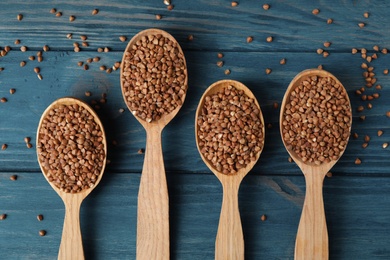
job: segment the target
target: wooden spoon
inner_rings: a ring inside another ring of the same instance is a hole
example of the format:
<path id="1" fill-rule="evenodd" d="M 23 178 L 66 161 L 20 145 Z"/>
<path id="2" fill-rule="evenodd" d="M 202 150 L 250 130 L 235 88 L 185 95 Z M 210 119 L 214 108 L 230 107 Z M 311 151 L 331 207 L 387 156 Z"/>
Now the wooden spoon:
<path id="1" fill-rule="evenodd" d="M 260 107 L 253 93 L 244 85 L 238 81 L 230 80 L 221 80 L 211 85 L 204 93 L 197 108 L 195 119 L 195 134 L 197 147 L 202 158 L 205 163 L 221 182 L 223 189 L 223 199 L 215 247 L 215 260 L 235 260 L 244 259 L 244 241 L 238 202 L 238 192 L 240 184 L 242 180 L 254 166 L 259 158 L 262 151 L 261 149 L 256 155 L 256 160 L 252 161 L 244 168 L 239 169 L 237 173 L 228 175 L 219 172 L 201 152 L 199 145 L 198 128 L 197 120 L 201 112 L 204 105 L 206 96 L 212 95 L 229 86 L 232 86 L 239 90 L 243 90 L 246 95 L 254 100 L 260 111 L 260 117 L 263 128 L 262 127 L 263 137 L 265 132 L 264 122 Z M 264 145 L 264 138 L 263 140 L 262 148 Z"/>
<path id="2" fill-rule="evenodd" d="M 312 163 L 305 162 L 293 151 L 288 148 L 282 135 L 283 142 L 291 157 L 299 167 L 304 174 L 306 185 L 306 193 L 301 217 L 297 233 L 295 248 L 295 259 L 328 259 L 328 236 L 325 215 L 322 190 L 324 178 L 331 168 L 335 165 L 338 160 L 332 160 L 328 163 L 324 162 L 319 165 Z M 291 82 L 287 89 L 282 102 L 280 116 L 280 131 L 283 136 L 282 129 L 283 115 L 286 105 L 289 101 L 292 90 L 301 83 L 303 79 L 312 76 L 329 77 L 334 79 L 344 89 L 349 105 L 350 103 L 348 95 L 340 81 L 330 73 L 324 70 L 314 69 L 308 69 L 298 74 Z M 352 113 L 351 111 L 350 121 L 349 133 L 351 129 Z M 341 157 L 345 149 L 344 147 L 339 158 Z"/>
<path id="3" fill-rule="evenodd" d="M 162 115 L 160 119 L 148 122 L 135 115 L 135 117 L 145 129 L 146 133 L 146 145 L 144 161 L 138 196 L 137 238 L 136 258 L 140 260 L 161 259 L 170 259 L 169 218 L 169 204 L 168 193 L 161 141 L 161 135 L 164 128 L 174 117 L 180 109 L 181 105 L 168 114 Z M 140 32 L 131 39 L 126 48 L 126 51 L 131 49 L 136 42 L 144 36 L 160 34 L 169 39 L 176 42 L 175 38 L 167 32 L 157 29 L 148 29 Z M 126 100 L 122 77 L 125 54 L 123 56 L 121 71 L 121 83 L 122 93 L 126 104 L 131 112 L 133 112 Z M 188 79 L 187 69 L 185 69 L 185 86 L 187 89 Z M 178 50 L 184 55 L 182 50 L 177 43 Z M 184 102 L 185 94 L 182 97 L 182 103 Z"/>
<path id="4" fill-rule="evenodd" d="M 39 164 L 44 176 L 51 186 L 61 198 L 65 205 L 65 217 L 64 222 L 61 242 L 59 250 L 58 259 L 62 260 L 66 260 L 70 259 L 75 260 L 80 260 L 84 259 L 83 245 L 82 240 L 79 217 L 80 213 L 80 207 L 82 202 L 86 197 L 99 183 L 103 175 L 105 169 L 107 149 L 106 140 L 103 126 L 98 116 L 90 106 L 78 99 L 67 97 L 69 98 L 61 98 L 53 102 L 44 112 L 41 117 L 37 132 L 36 145 L 37 149 L 40 145 L 40 140 L 41 138 L 40 131 L 44 119 L 48 114 L 51 109 L 60 105 L 72 105 L 76 104 L 84 108 L 93 116 L 95 121 L 99 126 L 103 134 L 102 135 L 103 138 L 102 143 L 104 146 L 104 153 L 105 155 L 102 167 L 98 178 L 92 188 L 84 189 L 77 193 L 68 193 L 59 189 L 59 188 L 55 186 L 53 182 L 49 181 L 46 170 L 43 166 L 42 162 L 38 159 Z"/>

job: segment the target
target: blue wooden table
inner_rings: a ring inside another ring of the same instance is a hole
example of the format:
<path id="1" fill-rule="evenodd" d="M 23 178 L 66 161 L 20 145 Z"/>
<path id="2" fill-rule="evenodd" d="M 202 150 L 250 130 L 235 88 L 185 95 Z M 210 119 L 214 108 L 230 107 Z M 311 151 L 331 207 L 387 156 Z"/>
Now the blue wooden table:
<path id="1" fill-rule="evenodd" d="M 99 67 L 111 68 L 120 60 L 129 39 L 140 31 L 149 28 L 160 28 L 172 34 L 183 48 L 188 67 L 189 83 L 188 94 L 182 110 L 163 132 L 163 148 L 170 200 L 171 259 L 212 259 L 222 197 L 221 184 L 201 160 L 196 147 L 194 133 L 195 110 L 202 94 L 209 85 L 221 79 L 239 80 L 251 89 L 260 103 L 267 127 L 265 145 L 259 161 L 240 186 L 239 200 L 245 243 L 246 259 L 293 259 L 295 238 L 305 193 L 304 177 L 297 166 L 289 161 L 279 133 L 279 106 L 289 82 L 302 70 L 319 66 L 335 75 L 347 89 L 353 109 L 352 135 L 346 151 L 324 182 L 324 197 L 329 237 L 330 259 L 390 259 L 390 148 L 383 148 L 383 144 L 390 142 L 390 117 L 385 115 L 390 109 L 390 81 L 385 69 L 390 69 L 390 55 L 385 53 L 390 46 L 390 1 L 307 1 L 237 1 L 237 7 L 230 1 L 172 1 L 173 9 L 169 11 L 162 0 L 144 1 L 34 1 L 4 0 L 0 9 L 0 50 L 11 48 L 0 59 L 0 98 L 5 97 L 0 105 L 0 145 L 6 144 L 7 148 L 0 151 L 0 214 L 6 214 L 6 218 L 0 221 L 0 259 L 55 259 L 59 250 L 64 215 L 64 205 L 40 172 L 36 157 L 35 137 L 39 119 L 45 108 L 57 98 L 71 96 L 85 100 L 95 108 L 105 126 L 108 142 L 108 165 L 99 185 L 82 204 L 81 223 L 86 259 L 135 259 L 136 237 L 137 196 L 144 155 L 137 152 L 145 147 L 145 131 L 125 106 L 121 93 L 118 70 L 106 71 Z M 366 87 L 361 63 L 373 68 L 377 82 L 371 87 Z M 31 137 L 32 149 L 26 146 L 24 137 Z M 367 50 L 366 57 L 374 55 L 371 61 L 361 55 L 362 48 Z M 370 137 L 367 148 L 362 147 L 366 134 Z M 80 43 L 80 52 L 74 52 L 74 42 Z M 88 71 L 77 65 L 81 61 L 89 66 Z M 100 61 L 88 63 L 88 58 L 100 57 Z M 40 67 L 41 80 L 33 70 Z M 82 45 L 81 35 L 87 36 L 86 44 Z M 42 61 L 38 61 L 37 51 L 42 51 Z M 49 12 L 54 7 L 62 16 Z M 45 218 L 41 221 L 36 220 L 39 213 Z M 45 236 L 39 236 L 40 229 L 47 232 Z M 363 86 L 364 94 L 355 94 Z M 125 36 L 127 41 L 120 41 L 119 36 Z M 92 15 L 93 9 L 98 9 L 98 14 Z M 266 11 L 262 4 L 270 4 Z M 354 164 L 358 157 L 362 164 Z M 97 51 L 107 47 L 108 52 Z M 68 21 L 73 14 L 75 21 Z M 223 60 L 223 67 L 216 65 Z M 50 49 L 43 51 L 44 44 Z M 363 105 L 364 111 L 356 110 Z M 384 131 L 379 137 L 378 130 Z"/>

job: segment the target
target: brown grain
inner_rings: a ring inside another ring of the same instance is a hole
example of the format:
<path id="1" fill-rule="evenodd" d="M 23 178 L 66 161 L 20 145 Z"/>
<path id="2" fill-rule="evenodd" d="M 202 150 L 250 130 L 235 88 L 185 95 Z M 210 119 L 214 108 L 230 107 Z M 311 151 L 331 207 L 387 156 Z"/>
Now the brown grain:
<path id="1" fill-rule="evenodd" d="M 313 9 L 312 12 L 312 14 L 317 15 L 321 12 L 320 11 L 319 9 Z"/>
<path id="2" fill-rule="evenodd" d="M 357 158 L 355 160 L 355 164 L 358 165 L 360 165 L 362 163 L 361 159 Z"/>
<path id="3" fill-rule="evenodd" d="M 223 67 L 224 63 L 223 61 L 219 61 L 216 63 L 218 67 Z"/>

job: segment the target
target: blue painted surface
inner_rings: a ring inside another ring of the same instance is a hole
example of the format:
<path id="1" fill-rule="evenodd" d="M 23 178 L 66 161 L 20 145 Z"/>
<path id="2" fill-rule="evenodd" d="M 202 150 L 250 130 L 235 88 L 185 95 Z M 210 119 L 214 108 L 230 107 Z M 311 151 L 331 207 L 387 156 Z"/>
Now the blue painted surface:
<path id="1" fill-rule="evenodd" d="M 238 1 L 238 7 L 231 7 L 231 1 L 171 1 L 175 9 L 168 11 L 162 1 L 3 1 L 0 13 L 0 50 L 9 45 L 13 49 L 0 60 L 0 97 L 6 97 L 8 102 L 0 104 L 0 144 L 7 143 L 9 148 L 0 151 L 0 214 L 6 213 L 8 217 L 0 222 L 0 259 L 56 259 L 61 236 L 64 211 L 63 203 L 42 177 L 36 158 L 35 147 L 28 149 L 23 139 L 28 135 L 34 144 L 39 118 L 47 106 L 56 99 L 65 96 L 75 96 L 91 103 L 96 100 L 99 107 L 95 107 L 105 126 L 109 144 L 109 163 L 101 183 L 83 203 L 81 217 L 85 253 L 88 259 L 134 259 L 136 240 L 136 203 L 143 156 L 136 152 L 145 146 L 145 133 L 142 127 L 126 108 L 121 95 L 118 70 L 109 74 L 98 69 L 102 64 L 111 68 L 116 61 L 120 61 L 128 40 L 140 30 L 156 27 L 166 30 L 174 36 L 183 48 L 188 65 L 189 83 L 188 95 L 181 111 L 163 132 L 163 148 L 170 195 L 171 223 L 171 259 L 213 259 L 215 238 L 222 196 L 219 182 L 202 161 L 196 148 L 194 134 L 194 121 L 196 107 L 205 89 L 219 79 L 237 79 L 252 89 L 260 104 L 267 124 L 265 147 L 258 163 L 245 179 L 240 190 L 240 206 L 246 246 L 246 259 L 293 259 L 295 236 L 304 197 L 304 179 L 299 169 L 288 161 L 288 155 L 281 141 L 278 125 L 279 109 L 272 106 L 275 102 L 279 104 L 290 81 L 300 71 L 320 65 L 338 77 L 347 89 L 353 108 L 353 121 L 352 132 L 360 134 L 357 139 L 351 138 L 345 154 L 332 170 L 334 176 L 324 181 L 324 196 L 330 243 L 330 259 L 390 259 L 390 253 L 390 213 L 388 192 L 390 184 L 390 148 L 382 149 L 382 143 L 390 141 L 390 118 L 385 115 L 390 109 L 390 75 L 385 75 L 382 70 L 390 68 L 390 54 L 377 53 L 379 57 L 368 64 L 374 67 L 375 76 L 382 89 L 366 88 L 365 94 L 379 93 L 381 98 L 372 100 L 373 109 L 367 109 L 367 101 L 363 101 L 354 92 L 365 84 L 361 63 L 366 61 L 358 54 L 351 54 L 351 48 L 366 48 L 370 55 L 374 54 L 373 45 L 390 49 L 390 35 L 388 30 L 390 5 L 389 1 L 268 1 L 271 7 L 267 12 L 259 1 Z M 73 42 L 81 43 L 80 35 L 87 35 L 89 47 L 84 47 L 76 54 L 73 50 Z M 77 65 L 77 61 L 82 61 L 99 56 L 100 62 L 91 63 L 87 71 Z M 51 50 L 43 53 L 43 62 L 28 60 L 47 44 Z M 361 148 L 366 134 L 372 138 L 367 148 Z M 319 47 L 331 54 L 326 58 L 316 53 Z M 49 12 L 52 7 L 63 13 L 62 17 L 57 17 Z M 110 52 L 97 53 L 97 47 L 110 47 Z M 107 93 L 107 104 L 98 103 L 103 93 Z M 37 78 L 34 67 L 40 67 L 43 80 Z M 48 230 L 45 238 L 38 235 L 39 229 Z M 360 104 L 366 107 L 361 114 L 355 110 Z M 13 173 L 19 176 L 17 181 L 8 180 Z M 321 11 L 317 16 L 310 13 L 315 7 Z M 18 13 L 24 14 L 22 22 L 15 19 Z M 44 220 L 40 222 L 35 218 L 39 214 L 44 214 Z M 332 43 L 328 49 L 322 45 L 326 40 Z M 355 158 L 363 160 L 361 165 L 354 165 Z M 269 217 L 265 222 L 259 219 L 264 213 Z M 69 15 L 76 15 L 75 22 L 69 22 Z M 19 51 L 22 45 L 29 47 L 27 52 Z M 96 7 L 100 12 L 93 17 L 91 13 Z M 119 40 L 121 35 L 127 36 L 126 43 Z M 224 61 L 223 68 L 215 65 L 220 60 Z M 92 97 L 85 97 L 85 91 L 92 91 Z M 12 96 L 8 91 L 11 87 L 17 90 Z M 270 67 L 273 73 L 266 75 L 265 69 Z M 155 14 L 162 14 L 162 20 L 156 20 Z M 333 24 L 326 24 L 327 18 L 333 18 Z M 251 43 L 245 42 L 248 36 L 254 37 Z M 266 42 L 267 36 L 273 36 L 273 42 Z M 65 38 L 68 33 L 73 33 L 73 39 Z M 15 39 L 21 39 L 21 45 L 14 44 Z M 20 67 L 20 61 L 26 61 L 26 67 Z M 369 12 L 369 18 L 363 18 L 364 12 Z M 367 116 L 363 122 L 358 118 L 362 115 Z M 384 132 L 382 136 L 377 136 L 378 129 Z M 225 56 L 220 59 L 216 56 L 220 52 Z M 225 76 L 225 69 L 230 69 L 231 73 Z M 286 65 L 279 64 L 284 57 Z M 364 29 L 357 25 L 365 22 Z"/>

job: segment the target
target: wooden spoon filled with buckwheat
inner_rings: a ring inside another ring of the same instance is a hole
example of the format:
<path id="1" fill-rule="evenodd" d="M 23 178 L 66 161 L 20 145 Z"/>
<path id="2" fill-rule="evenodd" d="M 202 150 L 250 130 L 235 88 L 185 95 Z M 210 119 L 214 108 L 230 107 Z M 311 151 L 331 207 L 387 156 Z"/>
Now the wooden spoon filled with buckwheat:
<path id="1" fill-rule="evenodd" d="M 65 205 L 65 216 L 62 237 L 58 257 L 58 259 L 63 260 L 71 259 L 80 260 L 84 259 L 84 255 L 79 216 L 81 203 L 92 190 L 97 186 L 101 179 L 105 168 L 107 149 L 105 134 L 103 126 L 96 113 L 87 104 L 80 100 L 73 98 L 60 98 L 52 103 L 43 113 L 39 122 L 37 133 L 37 155 L 39 164 L 45 178 L 62 199 Z"/>
<path id="2" fill-rule="evenodd" d="M 322 189 L 325 176 L 336 163 L 345 151 L 350 135 L 352 120 L 352 114 L 350 102 L 347 92 L 341 82 L 328 71 L 316 69 L 310 69 L 301 72 L 293 79 L 287 89 L 282 102 L 280 116 L 280 130 L 283 142 L 289 154 L 302 171 L 306 182 L 306 193 L 301 217 L 296 238 L 295 253 L 295 259 L 328 259 L 328 235 L 324 209 Z"/>
<path id="3" fill-rule="evenodd" d="M 182 49 L 173 36 L 163 30 L 155 29 L 149 29 L 140 32 L 132 38 L 128 44 L 124 53 L 121 65 L 120 77 L 123 99 L 131 112 L 144 128 L 146 132 L 146 148 L 138 196 L 137 237 L 137 244 L 136 253 L 137 259 L 170 259 L 169 218 L 169 203 L 161 140 L 161 135 L 164 128 L 175 116 L 181 108 L 187 93 L 188 82 L 186 61 Z"/>
<path id="4" fill-rule="evenodd" d="M 204 93 L 197 108 L 195 120 L 195 133 L 197 148 L 204 162 L 220 181 L 223 188 L 223 199 L 215 246 L 215 259 L 220 260 L 233 259 L 244 260 L 244 241 L 238 202 L 238 193 L 241 182 L 257 162 L 263 149 L 265 132 L 264 122 L 260 106 L 252 92 L 242 83 L 232 80 L 221 80 L 211 85 Z"/>

